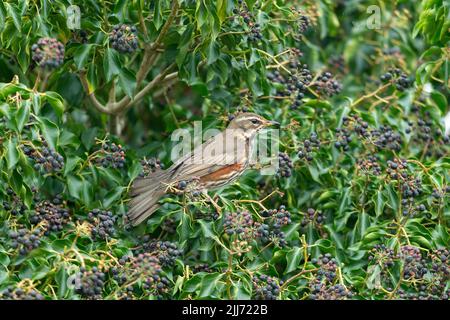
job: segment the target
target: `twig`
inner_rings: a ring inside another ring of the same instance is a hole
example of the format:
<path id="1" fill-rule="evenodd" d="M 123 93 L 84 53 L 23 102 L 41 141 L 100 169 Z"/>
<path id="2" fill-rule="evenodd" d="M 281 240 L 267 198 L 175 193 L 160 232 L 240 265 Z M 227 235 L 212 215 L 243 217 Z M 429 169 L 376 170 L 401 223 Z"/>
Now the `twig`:
<path id="1" fill-rule="evenodd" d="M 112 112 L 101 103 L 98 100 L 94 92 L 91 92 L 90 90 L 88 81 L 86 77 L 86 72 L 82 70 L 79 74 L 79 77 L 82 85 L 89 98 L 96 109 L 101 112 L 109 115 L 113 114 Z"/>

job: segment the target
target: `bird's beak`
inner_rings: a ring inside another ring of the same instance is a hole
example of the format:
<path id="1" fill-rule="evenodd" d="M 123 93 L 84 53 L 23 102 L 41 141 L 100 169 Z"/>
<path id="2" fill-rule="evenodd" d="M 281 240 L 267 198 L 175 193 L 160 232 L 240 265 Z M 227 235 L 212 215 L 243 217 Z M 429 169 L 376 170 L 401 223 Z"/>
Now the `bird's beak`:
<path id="1" fill-rule="evenodd" d="M 270 126 L 279 127 L 280 125 L 280 123 L 276 121 L 267 121 L 266 126 Z"/>

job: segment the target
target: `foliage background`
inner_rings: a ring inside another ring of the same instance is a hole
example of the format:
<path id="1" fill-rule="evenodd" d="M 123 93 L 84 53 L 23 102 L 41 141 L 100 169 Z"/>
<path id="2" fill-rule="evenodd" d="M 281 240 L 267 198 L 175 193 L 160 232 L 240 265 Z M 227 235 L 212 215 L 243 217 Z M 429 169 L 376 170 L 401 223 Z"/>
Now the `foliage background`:
<path id="1" fill-rule="evenodd" d="M 23 292 L 50 299 L 122 298 L 145 299 L 186 299 L 261 298 L 296 299 L 341 298 L 364 299 L 448 299 L 449 195 L 449 150 L 441 119 L 448 110 L 449 86 L 449 9 L 447 1 L 430 0 L 422 1 L 245 1 L 251 14 L 250 21 L 260 25 L 261 40 L 251 42 L 252 27 L 232 11 L 243 6 L 234 0 L 209 1 L 73 1 L 19 0 L 0 3 L 0 205 L 0 224 L 0 290 L 4 297 L 23 298 Z M 170 133 L 178 127 L 192 129 L 193 120 L 203 120 L 203 128 L 225 128 L 229 115 L 245 108 L 282 123 L 281 147 L 293 161 L 292 176 L 265 177 L 251 170 L 238 182 L 216 193 L 225 214 L 219 217 L 206 201 L 175 195 L 163 200 L 164 206 L 144 224 L 132 230 L 124 228 L 122 218 L 127 209 L 128 187 L 142 170 L 141 159 L 157 157 L 169 166 Z M 323 71 L 330 70 L 343 89 L 331 98 L 310 85 L 301 105 L 293 110 L 291 97 L 280 96 L 286 85 L 270 81 L 275 69 L 286 76 L 295 60 L 308 65 L 315 82 Z M 39 203 L 59 196 L 59 207 L 70 212 L 61 229 L 38 233 L 38 248 L 24 253 L 12 244 L 11 233 L 17 230 L 47 230 L 49 221 L 45 218 L 33 223 Z M 349 129 L 353 139 L 346 151 L 333 145 L 341 139 L 334 129 L 345 127 L 344 116 L 359 115 L 372 131 L 388 125 L 400 138 L 399 148 L 380 147 L 372 138 L 362 138 L 351 124 Z M 41 71 L 32 60 L 31 46 L 41 37 L 55 37 L 65 45 L 64 65 L 52 71 Z M 277 209 L 283 204 L 290 213 L 290 223 L 281 228 L 287 244 L 280 246 L 280 233 L 265 242 L 253 234 L 259 222 L 270 224 L 261 209 Z M 419 179 L 421 192 L 409 204 L 403 203 L 403 191 L 388 173 L 388 161 L 398 158 L 408 160 L 407 176 Z M 108 35 L 114 25 L 124 23 L 138 27 L 139 49 L 131 54 L 121 54 L 109 45 Z M 24 145 L 42 151 L 44 141 L 64 158 L 63 170 L 46 172 L 37 169 L 24 151 Z M 122 144 L 126 153 L 124 168 L 101 167 L 95 159 L 105 157 L 100 150 L 104 141 Z M 103 239 L 91 235 L 97 221 L 89 219 L 88 213 L 94 209 L 111 210 L 115 218 L 113 235 Z M 228 212 L 250 212 L 254 223 L 242 234 L 229 234 L 223 224 Z M 413 83 L 404 91 L 378 80 L 392 67 L 401 68 Z M 67 29 L 67 6 L 80 5 L 82 32 Z M 309 161 L 297 155 L 313 131 L 321 142 Z M 381 175 L 365 172 L 357 163 L 377 154 Z M 367 24 L 373 13 L 366 10 L 373 4 L 381 11 L 381 26 L 372 30 Z M 165 250 L 146 243 L 168 240 L 179 249 Z M 309 207 L 323 214 L 323 221 L 305 219 Z M 151 262 L 149 274 L 136 272 Z M 312 26 L 302 30 L 305 15 Z M 144 252 L 150 261 L 135 258 Z M 302 56 L 294 55 L 292 48 L 301 49 Z M 78 279 L 81 285 L 70 286 L 72 279 Z M 423 132 L 422 119 L 431 132 Z"/>

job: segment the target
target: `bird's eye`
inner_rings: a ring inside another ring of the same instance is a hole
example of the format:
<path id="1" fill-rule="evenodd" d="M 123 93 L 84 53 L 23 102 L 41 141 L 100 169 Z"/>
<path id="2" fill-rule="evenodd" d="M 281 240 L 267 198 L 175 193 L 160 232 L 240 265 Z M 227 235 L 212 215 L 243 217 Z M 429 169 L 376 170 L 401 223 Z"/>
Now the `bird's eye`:
<path id="1" fill-rule="evenodd" d="M 254 124 L 259 124 L 260 122 L 260 121 L 256 119 L 252 119 L 251 122 Z"/>

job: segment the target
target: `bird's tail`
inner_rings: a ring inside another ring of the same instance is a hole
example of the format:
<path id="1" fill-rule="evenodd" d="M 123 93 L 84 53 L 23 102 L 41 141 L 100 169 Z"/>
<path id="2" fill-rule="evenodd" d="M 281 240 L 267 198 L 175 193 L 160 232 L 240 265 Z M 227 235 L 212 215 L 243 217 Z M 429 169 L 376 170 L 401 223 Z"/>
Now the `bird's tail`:
<path id="1" fill-rule="evenodd" d="M 127 220 L 131 225 L 136 226 L 142 222 L 148 217 L 152 215 L 159 207 L 158 201 L 165 193 L 168 173 L 167 171 L 159 170 L 146 177 L 135 180 L 132 186 L 131 193 L 132 198 L 129 204 L 130 208 L 127 214 Z"/>

